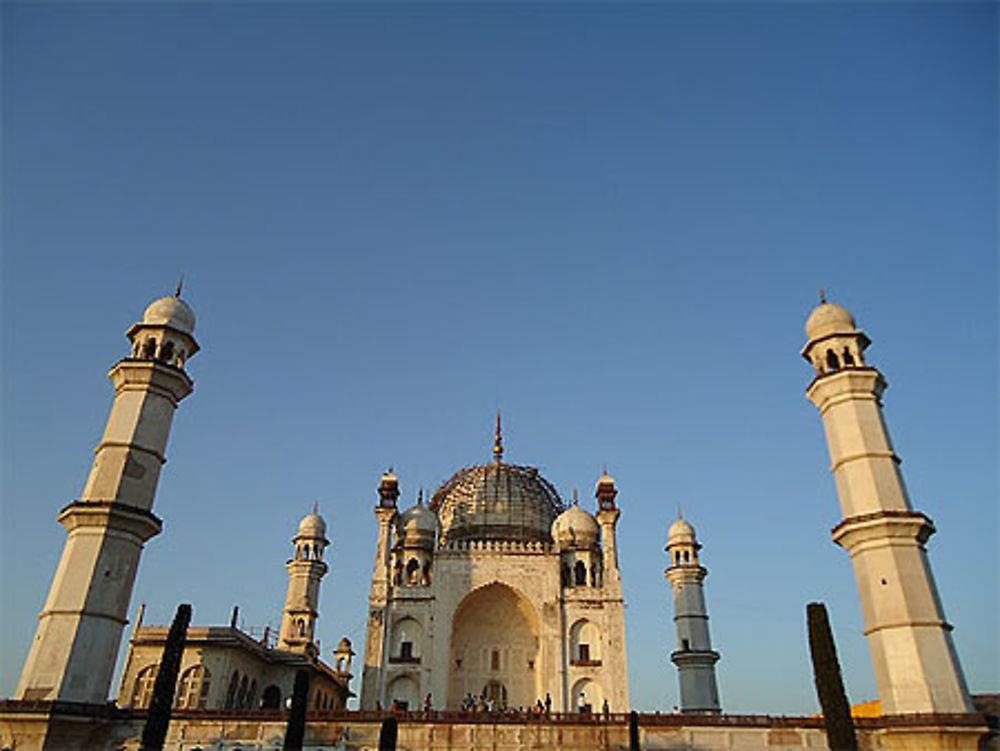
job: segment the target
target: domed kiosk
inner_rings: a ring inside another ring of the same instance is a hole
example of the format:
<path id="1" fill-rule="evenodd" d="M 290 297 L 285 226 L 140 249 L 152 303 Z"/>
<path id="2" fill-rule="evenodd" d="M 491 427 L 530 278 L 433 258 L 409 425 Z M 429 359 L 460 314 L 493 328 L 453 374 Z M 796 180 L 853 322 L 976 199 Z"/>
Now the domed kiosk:
<path id="1" fill-rule="evenodd" d="M 394 508 L 399 485 L 394 475 L 392 494 L 382 484 L 375 512 L 380 528 L 371 592 L 360 708 L 418 708 L 430 694 L 433 707 L 457 710 L 476 704 L 504 708 L 531 707 L 548 696 L 553 711 L 601 711 L 606 700 L 610 711 L 626 711 L 628 704 L 624 635 L 624 611 L 614 538 L 618 516 L 613 479 L 602 476 L 595 515 L 576 505 L 566 506 L 555 486 L 534 467 L 504 462 L 499 415 L 491 462 L 459 469 L 435 491 L 426 507 L 421 500 L 403 511 Z"/>

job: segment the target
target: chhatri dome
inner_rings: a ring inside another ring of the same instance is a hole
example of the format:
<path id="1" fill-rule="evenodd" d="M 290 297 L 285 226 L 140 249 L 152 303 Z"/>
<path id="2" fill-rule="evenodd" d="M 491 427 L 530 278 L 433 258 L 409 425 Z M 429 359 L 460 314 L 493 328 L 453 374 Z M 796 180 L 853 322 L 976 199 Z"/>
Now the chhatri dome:
<path id="1" fill-rule="evenodd" d="M 695 531 L 691 524 L 679 515 L 678 519 L 672 524 L 668 531 L 668 545 L 676 543 L 691 543 L 696 541 Z"/>
<path id="2" fill-rule="evenodd" d="M 185 301 L 180 298 L 181 287 L 179 284 L 175 295 L 161 298 L 151 303 L 146 309 L 143 316 L 143 323 L 148 325 L 167 326 L 189 335 L 193 335 L 195 324 L 195 316 L 192 310 Z"/>
<path id="3" fill-rule="evenodd" d="M 325 538 L 326 528 L 326 524 L 324 519 L 318 512 L 318 504 L 314 504 L 313 512 L 301 519 L 298 534 L 301 537 L 308 537 Z"/>
<path id="4" fill-rule="evenodd" d="M 821 304 L 813 310 L 806 323 L 806 332 L 809 339 L 813 340 L 839 333 L 848 333 L 856 330 L 855 320 L 850 312 L 843 307 L 835 303 L 826 302 L 825 296 L 821 294 Z"/>
<path id="5" fill-rule="evenodd" d="M 588 549 L 597 545 L 600 538 L 600 530 L 596 519 L 588 512 L 574 504 L 556 518 L 552 526 L 552 535 L 560 550 L 575 549 Z"/>
<path id="6" fill-rule="evenodd" d="M 494 461 L 489 464 L 463 468 L 457 472 L 437 490 L 430 502 L 430 510 L 436 513 L 441 525 L 442 541 L 477 540 L 548 542 L 551 538 L 552 523 L 566 507 L 554 486 L 533 467 L 515 465 L 502 462 L 503 447 L 498 413 L 496 438 L 493 450 Z"/>
<path id="7" fill-rule="evenodd" d="M 422 503 L 422 490 L 417 503 L 413 506 L 399 513 L 395 521 L 397 537 L 405 544 L 417 544 L 424 543 L 433 545 L 438 526 L 438 517 Z"/>

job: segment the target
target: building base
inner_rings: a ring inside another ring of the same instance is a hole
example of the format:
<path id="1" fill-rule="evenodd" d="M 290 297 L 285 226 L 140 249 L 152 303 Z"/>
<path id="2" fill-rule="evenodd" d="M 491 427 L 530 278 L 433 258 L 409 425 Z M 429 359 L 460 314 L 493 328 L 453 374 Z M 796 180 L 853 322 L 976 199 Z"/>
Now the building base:
<path id="1" fill-rule="evenodd" d="M 557 749 L 565 751 L 622 751 L 629 748 L 629 716 L 625 714 L 562 714 L 544 715 L 438 712 L 309 712 L 304 747 L 308 751 L 316 749 L 377 749 L 382 720 L 395 715 L 399 723 L 398 750 L 438 751 Z M 0 748 L 16 751 L 137 751 L 146 712 L 91 705 L 68 705 L 64 703 L 0 701 Z M 777 717 L 753 715 L 718 715 L 640 714 L 640 749 L 649 750 L 693 751 L 708 749 L 715 751 L 820 751 L 828 749 L 821 717 Z M 860 718 L 856 722 L 861 751 L 979 751 L 992 748 L 998 737 L 990 731 L 983 714 Z M 287 718 L 282 710 L 225 711 L 177 710 L 170 725 L 164 751 L 243 748 L 270 751 L 282 748 Z"/>

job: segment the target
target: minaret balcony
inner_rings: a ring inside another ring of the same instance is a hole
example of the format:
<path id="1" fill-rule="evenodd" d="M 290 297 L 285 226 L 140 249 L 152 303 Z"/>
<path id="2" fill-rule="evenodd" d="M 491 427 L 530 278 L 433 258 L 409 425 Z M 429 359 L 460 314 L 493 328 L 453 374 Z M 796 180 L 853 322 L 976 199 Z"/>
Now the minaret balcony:
<path id="1" fill-rule="evenodd" d="M 603 662 L 599 659 L 570 659 L 570 665 L 574 667 L 601 667 Z"/>
<path id="2" fill-rule="evenodd" d="M 697 650 L 690 649 L 686 650 L 676 650 L 671 653 L 670 658 L 673 663 L 679 667 L 687 666 L 714 665 L 720 658 L 719 653 L 713 650 Z"/>
<path id="3" fill-rule="evenodd" d="M 399 656 L 390 656 L 388 660 L 389 664 L 410 664 L 419 665 L 422 659 L 418 656 L 405 656 L 401 655 Z"/>

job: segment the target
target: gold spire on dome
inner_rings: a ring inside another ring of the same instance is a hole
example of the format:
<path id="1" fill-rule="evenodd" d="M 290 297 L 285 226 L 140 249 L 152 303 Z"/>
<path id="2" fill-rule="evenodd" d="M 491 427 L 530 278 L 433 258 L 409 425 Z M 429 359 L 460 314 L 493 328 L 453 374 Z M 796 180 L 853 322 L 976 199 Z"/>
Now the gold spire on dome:
<path id="1" fill-rule="evenodd" d="M 819 287 L 819 292 L 820 300 L 821 304 L 826 304 L 827 302 L 826 295 L 825 291 L 823 287 Z"/>
<path id="2" fill-rule="evenodd" d="M 314 514 L 318 514 L 318 500 L 314 500 L 313 508 L 312 513 Z"/>
<path id="3" fill-rule="evenodd" d="M 578 506 L 579 504 L 579 499 L 578 492 L 577 488 L 573 488 L 572 494 L 573 500 L 573 505 Z"/>
<path id="4" fill-rule="evenodd" d="M 182 273 L 175 289 L 174 296 L 176 298 L 180 298 L 182 290 L 184 278 Z"/>
<path id="5" fill-rule="evenodd" d="M 495 443 L 493 449 L 493 453 L 494 461 L 498 464 L 502 463 L 503 447 L 502 442 L 501 419 L 501 414 L 499 409 L 497 409 L 496 424 Z"/>

